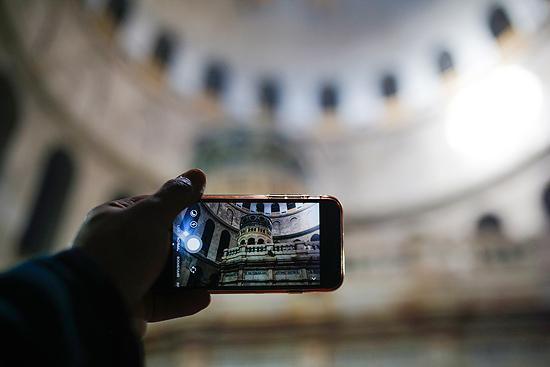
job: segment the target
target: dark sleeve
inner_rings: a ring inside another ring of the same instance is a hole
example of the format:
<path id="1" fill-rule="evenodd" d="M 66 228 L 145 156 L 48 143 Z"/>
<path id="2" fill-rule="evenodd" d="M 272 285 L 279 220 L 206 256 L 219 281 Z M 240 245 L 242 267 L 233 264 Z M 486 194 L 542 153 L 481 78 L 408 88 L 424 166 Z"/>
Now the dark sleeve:
<path id="1" fill-rule="evenodd" d="M 123 300 L 115 287 L 93 262 L 78 249 L 71 249 L 50 257 L 37 259 L 28 261 L 7 272 L 0 275 L 0 366 L 29 365 L 34 362 L 42 366 L 141 366 L 143 362 L 142 347 L 131 326 L 130 317 Z"/>

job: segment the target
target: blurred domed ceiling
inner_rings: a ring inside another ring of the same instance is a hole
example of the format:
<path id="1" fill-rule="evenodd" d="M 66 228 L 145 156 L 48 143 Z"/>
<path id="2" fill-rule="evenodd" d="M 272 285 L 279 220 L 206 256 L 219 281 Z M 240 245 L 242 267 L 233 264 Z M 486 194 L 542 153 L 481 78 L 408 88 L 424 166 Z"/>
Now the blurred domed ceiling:
<path id="1" fill-rule="evenodd" d="M 90 0 L 64 7 L 76 17 L 66 21 L 78 24 L 79 32 L 62 33 L 63 23 L 56 27 L 57 63 L 46 65 L 40 62 L 40 49 L 26 47 L 48 89 L 92 135 L 101 138 L 116 154 L 153 177 L 165 177 L 195 164 L 205 169 L 210 177 L 209 192 L 299 192 L 332 194 L 341 198 L 349 215 L 369 220 L 417 211 L 445 203 L 484 187 L 529 163 L 549 148 L 546 94 L 548 49 L 538 47 L 549 34 L 547 25 L 548 3 L 540 0 L 512 1 L 355 0 L 339 1 L 170 1 Z"/>

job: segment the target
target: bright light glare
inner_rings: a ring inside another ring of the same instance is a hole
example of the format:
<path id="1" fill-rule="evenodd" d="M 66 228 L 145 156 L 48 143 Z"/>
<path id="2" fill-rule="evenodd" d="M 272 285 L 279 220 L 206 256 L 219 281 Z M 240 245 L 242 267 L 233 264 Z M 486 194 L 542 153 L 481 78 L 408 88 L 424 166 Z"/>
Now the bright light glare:
<path id="1" fill-rule="evenodd" d="M 195 236 L 190 236 L 185 243 L 185 247 L 187 251 L 191 253 L 195 253 L 199 251 L 202 247 L 202 243 L 201 239 Z"/>
<path id="2" fill-rule="evenodd" d="M 454 150 L 468 158 L 485 161 L 489 160 L 502 159 L 512 156 L 529 146 L 531 138 L 540 133 L 543 93 L 540 80 L 532 73 L 517 65 L 507 65 L 496 69 L 484 78 L 459 91 L 450 104 L 446 124 L 446 138 L 448 143 Z"/>

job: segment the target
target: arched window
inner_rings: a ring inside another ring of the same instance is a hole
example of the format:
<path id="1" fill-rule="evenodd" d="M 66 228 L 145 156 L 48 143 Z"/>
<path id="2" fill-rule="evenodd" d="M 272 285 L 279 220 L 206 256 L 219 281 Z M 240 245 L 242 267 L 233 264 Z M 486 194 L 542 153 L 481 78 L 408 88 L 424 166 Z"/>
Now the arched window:
<path id="1" fill-rule="evenodd" d="M 313 234 L 311 238 L 311 241 L 320 241 L 320 237 L 319 234 L 315 233 L 317 234 Z"/>
<path id="2" fill-rule="evenodd" d="M 445 50 L 442 50 L 438 55 L 437 62 L 438 70 L 440 74 L 445 74 L 453 70 L 454 68 L 454 63 L 452 58 L 449 52 Z"/>
<path id="3" fill-rule="evenodd" d="M 242 241 L 241 239 L 240 245 L 246 245 L 246 241 L 243 239 Z"/>
<path id="4" fill-rule="evenodd" d="M 127 19 L 129 15 L 131 8 L 130 10 L 131 0 L 109 0 L 106 9 L 106 13 L 111 19 L 114 25 L 118 26 L 124 23 Z"/>
<path id="5" fill-rule="evenodd" d="M 257 244 L 264 244 L 265 242 L 263 238 L 259 238 L 261 239 L 258 239 Z"/>
<path id="6" fill-rule="evenodd" d="M 326 112 L 334 111 L 338 107 L 339 101 L 338 93 L 337 89 L 335 85 L 330 83 L 327 83 L 321 87 L 320 95 L 319 100 L 321 108 Z"/>
<path id="7" fill-rule="evenodd" d="M 264 211 L 264 204 L 262 203 L 257 203 L 256 206 L 256 212 L 263 213 Z"/>
<path id="8" fill-rule="evenodd" d="M 232 210 L 231 209 L 227 209 L 227 216 L 226 218 L 229 224 L 232 224 L 234 214 Z"/>
<path id="9" fill-rule="evenodd" d="M 223 230 L 221 234 L 218 247 L 216 256 L 216 260 L 220 260 L 223 256 L 224 252 L 224 250 L 229 248 L 230 240 L 231 239 L 229 231 L 225 230 Z"/>
<path id="10" fill-rule="evenodd" d="M 206 68 L 204 78 L 204 88 L 207 93 L 215 97 L 220 97 L 224 92 L 226 88 L 227 80 L 227 67 L 223 63 L 219 62 L 211 62 Z"/>
<path id="11" fill-rule="evenodd" d="M 512 28 L 511 22 L 507 13 L 502 7 L 496 6 L 490 10 L 489 17 L 489 27 L 492 35 L 497 39 Z"/>
<path id="12" fill-rule="evenodd" d="M 280 101 L 280 90 L 278 84 L 273 80 L 265 80 L 260 83 L 259 90 L 259 98 L 261 106 L 268 111 L 272 112 L 276 110 L 279 105 Z"/>
<path id="13" fill-rule="evenodd" d="M 173 59 L 175 51 L 176 44 L 176 40 L 174 35 L 168 31 L 164 31 L 159 33 L 155 42 L 153 52 L 153 59 L 160 67 L 165 68 L 170 65 Z"/>
<path id="14" fill-rule="evenodd" d="M 210 219 L 209 218 L 206 222 L 202 235 L 201 234 L 202 246 L 201 253 L 206 256 L 208 256 L 208 253 L 209 249 L 212 239 L 215 228 L 214 220 Z"/>
<path id="15" fill-rule="evenodd" d="M 275 213 L 280 212 L 280 207 L 278 203 L 273 203 L 271 206 L 271 213 Z"/>
<path id="16" fill-rule="evenodd" d="M 13 85 L 7 76 L 2 71 L 0 74 L 0 172 L 2 167 L 5 151 L 8 145 L 9 140 L 16 127 L 18 121 L 19 107 L 16 93 Z"/>
<path id="17" fill-rule="evenodd" d="M 190 286 L 199 286 L 203 285 L 202 282 L 203 271 L 201 267 L 197 264 L 195 266 L 195 272 L 190 274 L 188 282 L 189 287 Z"/>
<path id="18" fill-rule="evenodd" d="M 382 77 L 381 82 L 381 90 L 382 96 L 386 98 L 390 98 L 396 96 L 397 94 L 398 88 L 397 81 L 394 75 L 392 74 L 387 74 Z"/>
<path id="19" fill-rule="evenodd" d="M 502 225 L 501 220 L 496 214 L 490 213 L 482 215 L 479 219 L 477 223 L 477 229 L 479 234 L 484 233 L 500 233 L 502 230 Z"/>
<path id="20" fill-rule="evenodd" d="M 543 192 L 543 208 L 547 217 L 548 220 L 550 220 L 550 183 L 548 183 L 545 188 Z"/>
<path id="21" fill-rule="evenodd" d="M 291 210 L 295 208 L 296 207 L 295 203 L 287 203 L 287 210 Z"/>
<path id="22" fill-rule="evenodd" d="M 253 238 L 249 238 L 247 242 L 248 245 L 254 245 L 255 243 L 255 239 Z"/>
<path id="23" fill-rule="evenodd" d="M 246 202 L 244 203 L 243 203 L 242 207 L 248 210 L 250 210 L 251 204 L 250 202 Z"/>
<path id="24" fill-rule="evenodd" d="M 274 236 L 276 234 L 278 235 L 280 232 L 280 222 L 278 221 L 274 221 L 272 225 L 273 225 L 273 232 Z"/>
<path id="25" fill-rule="evenodd" d="M 68 153 L 62 149 L 57 149 L 52 152 L 47 159 L 39 187 L 36 193 L 34 204 L 26 228 L 23 233 L 19 246 L 19 252 L 23 255 L 27 255 L 47 250 L 54 246 L 53 240 L 62 218 L 63 212 L 67 203 L 68 195 L 73 182 L 75 171 L 74 163 Z"/>

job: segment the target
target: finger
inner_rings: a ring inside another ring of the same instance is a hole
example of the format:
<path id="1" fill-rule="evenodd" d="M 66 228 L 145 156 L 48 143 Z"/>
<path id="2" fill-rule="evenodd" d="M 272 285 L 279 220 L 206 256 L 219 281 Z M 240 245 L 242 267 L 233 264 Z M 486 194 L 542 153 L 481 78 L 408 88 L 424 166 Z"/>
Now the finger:
<path id="1" fill-rule="evenodd" d="M 135 204 L 130 210 L 139 211 L 146 211 L 149 215 L 153 215 L 158 222 L 163 225 L 171 223 L 179 212 L 190 205 L 200 200 L 206 183 L 206 175 L 200 170 L 194 169 L 184 173 L 176 178 L 168 181 L 154 194 L 143 200 Z"/>
<path id="2" fill-rule="evenodd" d="M 132 319 L 132 323 L 135 331 L 137 335 L 143 338 L 145 336 L 147 329 L 147 323 L 141 318 L 137 317 Z"/>
<path id="3" fill-rule="evenodd" d="M 114 200 L 104 203 L 94 208 L 88 212 L 87 217 L 88 218 L 96 217 L 106 213 L 113 213 L 123 209 L 127 208 L 144 199 L 151 195 L 140 195 L 136 196 Z"/>
<path id="4" fill-rule="evenodd" d="M 196 313 L 204 309 L 209 305 L 211 300 L 210 295 L 206 290 L 183 290 L 176 293 L 151 293 L 148 304 L 146 304 L 147 309 L 147 321 L 152 322 L 161 321 L 191 315 Z"/>

